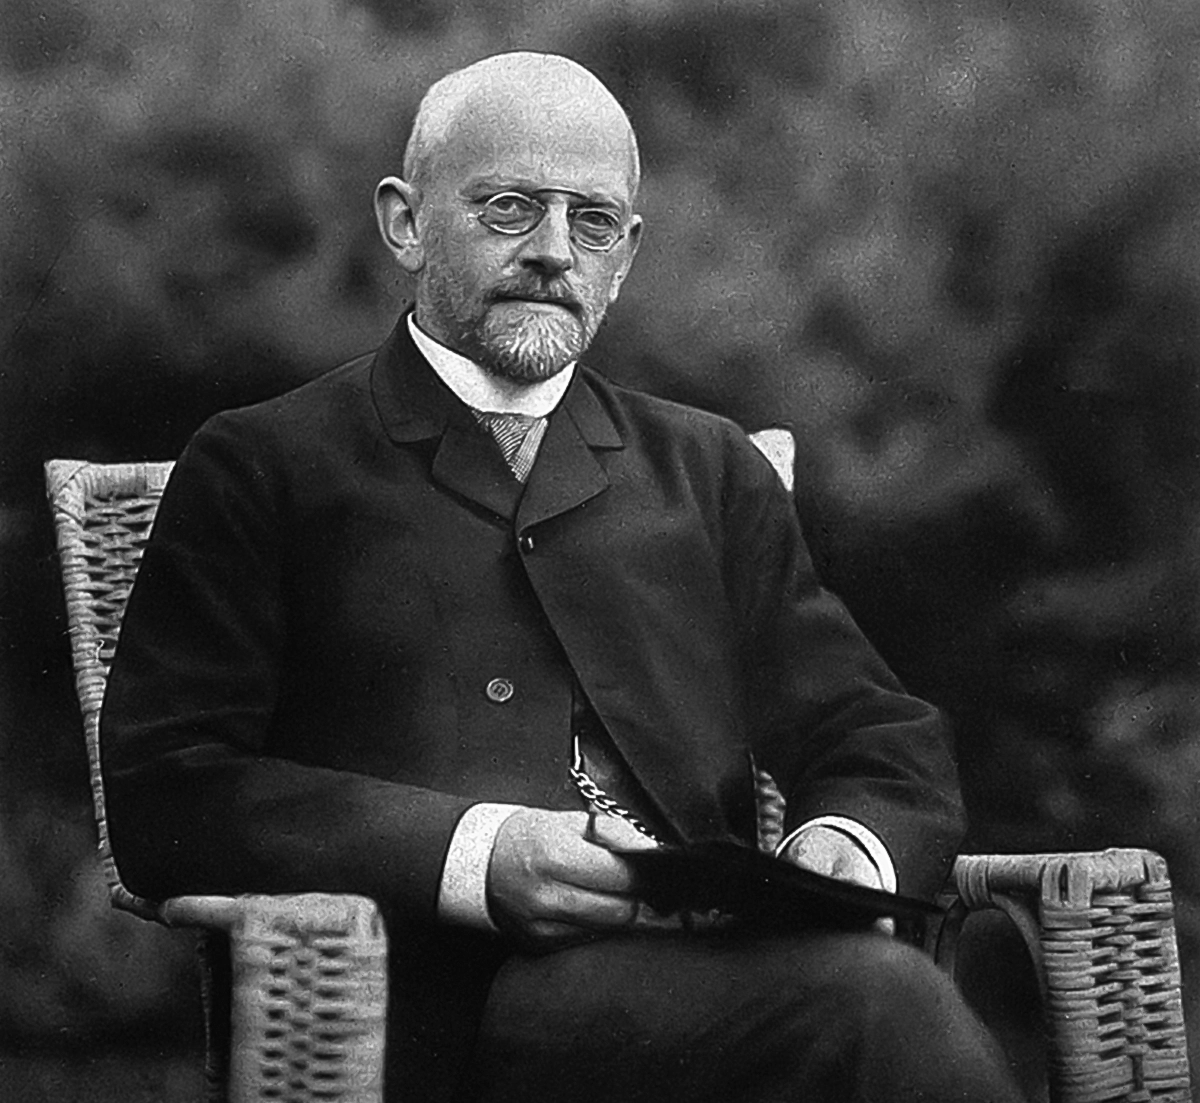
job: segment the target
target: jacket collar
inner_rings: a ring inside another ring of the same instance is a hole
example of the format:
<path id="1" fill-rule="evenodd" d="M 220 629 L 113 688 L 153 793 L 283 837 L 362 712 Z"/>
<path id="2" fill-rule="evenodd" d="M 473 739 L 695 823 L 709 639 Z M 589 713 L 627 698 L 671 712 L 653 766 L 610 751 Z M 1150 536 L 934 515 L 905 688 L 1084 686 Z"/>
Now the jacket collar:
<path id="1" fill-rule="evenodd" d="M 376 354 L 371 370 L 371 395 L 381 423 L 390 440 L 402 445 L 425 441 L 437 441 L 432 467 L 433 478 L 444 486 L 510 520 L 519 516 L 522 527 L 564 512 L 604 491 L 609 480 L 594 451 L 624 448 L 620 431 L 596 390 L 604 384 L 579 368 L 558 407 L 550 416 L 547 430 L 527 486 L 516 482 L 486 430 L 477 424 L 467 408 L 437 375 L 417 349 L 409 333 L 406 318 L 402 318 Z"/>

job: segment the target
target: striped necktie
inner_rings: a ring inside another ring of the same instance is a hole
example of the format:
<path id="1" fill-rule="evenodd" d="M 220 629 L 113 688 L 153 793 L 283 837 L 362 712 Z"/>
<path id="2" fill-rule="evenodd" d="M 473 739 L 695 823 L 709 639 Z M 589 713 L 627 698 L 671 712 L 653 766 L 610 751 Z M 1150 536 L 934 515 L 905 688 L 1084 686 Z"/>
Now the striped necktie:
<path id="1" fill-rule="evenodd" d="M 516 479 L 523 484 L 528 478 L 547 427 L 547 418 L 517 413 L 486 412 L 472 408 L 471 412 L 477 421 L 490 432 L 500 448 L 506 462 Z"/>

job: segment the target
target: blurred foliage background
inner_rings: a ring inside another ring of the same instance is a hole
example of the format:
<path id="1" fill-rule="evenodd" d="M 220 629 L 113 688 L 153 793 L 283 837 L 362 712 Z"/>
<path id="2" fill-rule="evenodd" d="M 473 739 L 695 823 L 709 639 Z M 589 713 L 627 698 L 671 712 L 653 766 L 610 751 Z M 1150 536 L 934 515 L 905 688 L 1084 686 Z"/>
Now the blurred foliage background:
<path id="1" fill-rule="evenodd" d="M 277 393 L 380 341 L 407 293 L 375 237 L 369 198 L 379 176 L 394 172 L 417 98 L 442 72 L 503 48 L 563 51 L 595 69 L 626 104 L 642 139 L 647 241 L 591 359 L 617 379 L 718 410 L 753 428 L 787 422 L 799 434 L 799 503 L 823 573 L 911 688 L 941 704 L 954 718 L 976 849 L 1083 849 L 1131 843 L 1163 851 L 1176 879 L 1191 1025 L 1200 1032 L 1200 533 L 1200 6 L 1188 0 L 580 0 L 0 0 L 0 846 L 0 1084 L 23 1085 L 14 1099 L 98 1099 L 127 1072 L 112 1047 L 141 1047 L 147 1059 L 110 1097 L 173 1099 L 193 1087 L 191 1066 L 172 1062 L 197 1044 L 187 943 L 108 912 L 94 863 L 85 776 L 40 461 L 59 454 L 103 460 L 171 457 L 210 412 Z"/>

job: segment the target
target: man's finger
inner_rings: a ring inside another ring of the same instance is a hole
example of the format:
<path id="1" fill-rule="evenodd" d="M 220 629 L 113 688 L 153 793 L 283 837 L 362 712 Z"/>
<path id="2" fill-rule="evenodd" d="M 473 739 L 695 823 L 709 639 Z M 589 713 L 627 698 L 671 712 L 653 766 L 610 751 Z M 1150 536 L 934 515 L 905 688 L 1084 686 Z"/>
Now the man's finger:
<path id="1" fill-rule="evenodd" d="M 627 893 L 632 887 L 631 869 L 604 846 L 587 841 L 589 817 L 583 812 L 554 812 L 536 809 L 523 809 L 505 820 L 497 833 L 489 869 L 490 887 L 507 896 L 509 887 L 519 895 L 534 891 L 540 886 L 554 882 L 602 892 Z"/>
<path id="2" fill-rule="evenodd" d="M 639 917 L 639 903 L 634 898 L 617 894 L 597 893 L 557 883 L 541 887 L 526 903 L 524 908 L 497 915 L 497 924 L 518 941 L 533 950 L 545 951 L 583 942 L 615 931 L 633 928 Z"/>
<path id="3" fill-rule="evenodd" d="M 647 849 L 657 847 L 657 843 L 627 821 L 619 817 L 593 813 L 589 820 L 588 838 L 596 844 L 609 850 L 632 849 Z"/>
<path id="4" fill-rule="evenodd" d="M 633 885 L 633 876 L 631 867 L 605 845 L 589 841 L 581 835 L 556 850 L 545 871 L 560 883 L 582 889 L 619 894 L 631 892 Z"/>
<path id="5" fill-rule="evenodd" d="M 590 930 L 611 930 L 632 925 L 638 915 L 638 901 L 634 897 L 618 893 L 599 892 L 560 883 L 548 887 L 539 896 L 539 911 L 544 918 L 581 927 Z"/>

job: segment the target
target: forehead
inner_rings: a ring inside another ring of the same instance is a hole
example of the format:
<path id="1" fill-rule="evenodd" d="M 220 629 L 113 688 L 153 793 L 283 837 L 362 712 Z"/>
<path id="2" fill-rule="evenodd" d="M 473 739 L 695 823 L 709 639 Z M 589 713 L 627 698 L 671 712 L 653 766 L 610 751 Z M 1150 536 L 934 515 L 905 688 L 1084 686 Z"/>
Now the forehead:
<path id="1" fill-rule="evenodd" d="M 464 102 L 451 121 L 432 163 L 432 183 L 439 189 L 462 193 L 491 185 L 524 187 L 528 189 L 559 188 L 627 204 L 631 201 L 632 139 L 628 123 L 614 103 L 576 89 L 535 90 L 494 86 L 484 88 Z"/>

